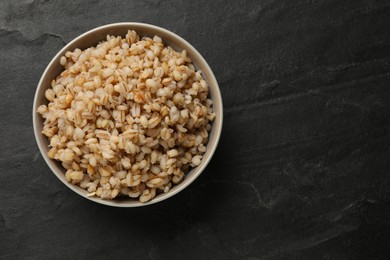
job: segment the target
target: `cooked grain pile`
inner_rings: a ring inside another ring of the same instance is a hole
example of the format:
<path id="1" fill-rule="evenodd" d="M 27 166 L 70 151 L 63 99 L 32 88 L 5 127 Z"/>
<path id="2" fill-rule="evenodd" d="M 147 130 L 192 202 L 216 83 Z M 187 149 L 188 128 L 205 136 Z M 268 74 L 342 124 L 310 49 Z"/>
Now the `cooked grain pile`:
<path id="1" fill-rule="evenodd" d="M 212 101 L 208 97 L 208 87 L 200 72 L 196 70 L 185 50 L 178 52 L 165 45 L 159 36 L 141 38 L 135 31 L 129 31 L 125 38 L 111 36 L 107 36 L 107 40 L 85 50 L 76 49 L 72 52 L 68 52 L 59 60 L 65 70 L 51 83 L 51 87 L 45 93 L 49 105 L 41 105 L 37 111 L 45 118 L 43 132 L 49 139 L 51 148 L 48 154 L 50 158 L 60 161 L 66 170 L 65 176 L 68 182 L 78 185 L 89 192 L 89 196 L 97 196 L 107 200 L 122 196 L 137 198 L 143 203 L 152 199 L 160 192 L 168 192 L 172 186 L 181 182 L 190 168 L 199 165 L 206 150 L 211 123 L 215 116 L 212 110 Z"/>

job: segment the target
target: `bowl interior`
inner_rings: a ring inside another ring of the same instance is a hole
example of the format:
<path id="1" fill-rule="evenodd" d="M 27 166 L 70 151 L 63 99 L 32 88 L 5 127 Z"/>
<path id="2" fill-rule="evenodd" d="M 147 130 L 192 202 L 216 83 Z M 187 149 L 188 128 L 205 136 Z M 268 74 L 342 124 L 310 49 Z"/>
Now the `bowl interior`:
<path id="1" fill-rule="evenodd" d="M 35 135 L 40 151 L 46 162 L 56 176 L 67 186 L 78 194 L 95 202 L 111 206 L 124 207 L 134 207 L 147 205 L 159 202 L 172 196 L 182 190 L 195 180 L 204 169 L 210 160 L 217 146 L 221 132 L 222 126 L 222 101 L 221 96 L 217 82 L 213 73 L 208 65 L 201 55 L 190 44 L 180 37 L 173 33 L 162 28 L 151 25 L 139 23 L 119 23 L 115 24 L 111 24 L 96 28 L 83 34 L 76 38 L 59 51 L 49 64 L 43 74 L 37 88 L 35 95 L 33 109 L 33 122 Z M 65 179 L 65 169 L 56 161 L 49 158 L 47 154 L 49 147 L 49 140 L 41 133 L 43 126 L 43 120 L 40 115 L 36 112 L 39 105 L 48 103 L 45 97 L 44 93 L 50 86 L 51 81 L 59 75 L 63 71 L 63 67 L 59 63 L 60 58 L 68 51 L 72 51 L 76 48 L 85 49 L 92 46 L 96 46 L 99 42 L 105 40 L 107 35 L 121 36 L 125 36 L 130 29 L 135 31 L 142 36 L 152 36 L 157 35 L 161 37 L 165 43 L 171 46 L 178 51 L 185 49 L 197 69 L 201 71 L 210 88 L 210 96 L 213 101 L 213 107 L 216 117 L 212 125 L 206 152 L 203 157 L 202 163 L 197 167 L 188 172 L 182 183 L 176 185 L 168 192 L 157 195 L 154 199 L 146 203 L 141 203 L 137 200 L 131 199 L 125 199 L 105 200 L 95 197 L 87 197 L 87 191 L 75 185 L 68 183 Z"/>

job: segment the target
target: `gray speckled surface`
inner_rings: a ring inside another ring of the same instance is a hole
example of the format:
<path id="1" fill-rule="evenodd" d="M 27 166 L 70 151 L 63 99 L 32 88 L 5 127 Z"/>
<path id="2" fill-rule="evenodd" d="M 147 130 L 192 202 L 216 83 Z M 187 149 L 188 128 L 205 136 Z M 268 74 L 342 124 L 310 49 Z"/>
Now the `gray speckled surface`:
<path id="1" fill-rule="evenodd" d="M 89 258 L 192 259 L 364 259 L 369 258 L 384 259 L 390 256 L 390 87 L 390 3 L 386 1 L 345 0 L 297 1 L 153 1 L 90 1 L 8 1 L 0 1 L 0 116 L 2 120 L 0 146 L 0 259 L 83 259 Z M 121 209 L 105 207 L 88 201 L 71 192 L 51 173 L 40 155 L 33 136 L 31 113 L 34 92 L 41 74 L 53 55 L 66 43 L 84 31 L 104 24 L 121 21 L 147 22 L 169 29 L 185 38 L 196 47 L 209 63 L 219 81 L 225 107 L 224 129 L 218 150 L 204 174 L 186 190 L 165 202 L 139 209 Z"/>

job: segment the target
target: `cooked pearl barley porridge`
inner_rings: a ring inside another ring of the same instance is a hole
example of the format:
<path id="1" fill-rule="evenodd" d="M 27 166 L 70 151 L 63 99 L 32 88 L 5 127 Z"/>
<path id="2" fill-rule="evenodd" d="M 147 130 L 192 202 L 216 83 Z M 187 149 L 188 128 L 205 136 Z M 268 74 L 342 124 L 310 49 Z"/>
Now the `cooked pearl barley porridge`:
<path id="1" fill-rule="evenodd" d="M 156 194 L 169 191 L 173 185 L 180 183 L 191 168 L 199 165 L 206 150 L 211 123 L 215 117 L 212 108 L 212 101 L 208 97 L 208 86 L 200 71 L 196 70 L 185 50 L 178 52 L 163 43 L 159 36 L 141 38 L 135 31 L 128 31 L 125 38 L 111 36 L 107 36 L 107 40 L 85 50 L 76 49 L 72 52 L 68 52 L 59 60 L 65 70 L 51 82 L 51 87 L 44 92 L 49 104 L 39 106 L 38 112 L 45 119 L 42 133 L 49 138 L 50 144 L 49 157 L 61 162 L 66 171 L 66 180 L 88 191 L 90 196 L 97 196 L 103 199 L 113 199 L 119 197 L 137 198 L 144 203 L 154 198 Z"/>

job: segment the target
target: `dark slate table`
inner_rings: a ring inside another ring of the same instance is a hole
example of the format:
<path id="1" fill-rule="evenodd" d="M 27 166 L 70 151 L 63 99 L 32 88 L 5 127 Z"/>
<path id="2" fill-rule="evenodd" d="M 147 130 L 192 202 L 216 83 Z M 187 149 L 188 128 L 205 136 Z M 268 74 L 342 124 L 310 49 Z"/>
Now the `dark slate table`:
<path id="1" fill-rule="evenodd" d="M 303 259 L 386 259 L 390 254 L 390 1 L 361 0 L 283 1 L 274 0 L 252 1 L 113 1 L 9 1 L 0 1 L 0 116 L 1 120 L 0 181 L 0 259 Z M 222 137 L 215 156 L 205 172 L 189 188 L 167 201 L 147 207 L 132 209 L 111 208 L 88 201 L 71 192 L 52 174 L 39 153 L 33 134 L 31 114 L 34 91 L 43 70 L 57 51 L 74 37 L 96 26 L 119 21 L 133 21 L 150 23 L 167 28 L 188 40 L 202 53 L 214 71 L 219 82 L 224 101 L 225 117 Z"/>

